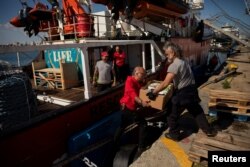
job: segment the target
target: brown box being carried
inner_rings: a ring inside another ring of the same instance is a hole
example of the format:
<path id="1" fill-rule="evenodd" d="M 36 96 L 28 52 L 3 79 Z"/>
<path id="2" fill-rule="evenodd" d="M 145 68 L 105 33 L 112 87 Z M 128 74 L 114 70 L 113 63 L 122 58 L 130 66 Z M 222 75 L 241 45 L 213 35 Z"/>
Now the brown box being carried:
<path id="1" fill-rule="evenodd" d="M 165 87 L 167 93 L 165 94 L 164 94 L 161 92 L 159 92 L 160 94 L 159 93 L 155 100 L 150 100 L 146 94 L 150 91 L 148 88 L 152 83 L 159 83 L 162 81 L 151 81 L 151 82 L 147 84 L 148 85 L 140 89 L 140 92 L 139 97 L 144 101 L 149 101 L 149 103 L 151 106 L 151 107 L 159 110 L 163 110 L 165 106 L 165 105 L 172 96 L 173 92 L 173 86 L 171 83 L 166 89 Z"/>

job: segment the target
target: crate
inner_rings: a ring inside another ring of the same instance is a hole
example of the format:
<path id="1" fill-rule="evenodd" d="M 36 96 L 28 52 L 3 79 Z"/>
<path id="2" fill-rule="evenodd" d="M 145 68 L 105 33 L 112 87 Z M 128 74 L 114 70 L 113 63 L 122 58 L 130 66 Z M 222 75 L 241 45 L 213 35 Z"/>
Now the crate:
<path id="1" fill-rule="evenodd" d="M 173 86 L 171 83 L 168 87 L 169 89 L 166 95 L 160 94 L 159 93 L 155 100 L 150 100 L 147 95 L 148 91 L 149 93 L 148 87 L 150 84 L 156 82 L 154 83 L 159 83 L 162 81 L 152 81 L 150 82 L 144 87 L 140 89 L 140 92 L 139 96 L 142 100 L 147 101 L 148 101 L 151 107 L 156 109 L 161 110 L 163 111 L 166 104 L 168 100 L 172 97 L 173 91 Z"/>
<path id="2" fill-rule="evenodd" d="M 67 63 L 62 63 L 62 61 L 60 61 L 60 68 L 46 68 L 46 66 L 45 62 L 34 62 L 32 63 L 33 75 L 36 88 L 37 87 L 43 87 L 57 89 L 66 89 L 79 85 L 78 74 L 77 69 L 77 65 L 75 62 Z"/>

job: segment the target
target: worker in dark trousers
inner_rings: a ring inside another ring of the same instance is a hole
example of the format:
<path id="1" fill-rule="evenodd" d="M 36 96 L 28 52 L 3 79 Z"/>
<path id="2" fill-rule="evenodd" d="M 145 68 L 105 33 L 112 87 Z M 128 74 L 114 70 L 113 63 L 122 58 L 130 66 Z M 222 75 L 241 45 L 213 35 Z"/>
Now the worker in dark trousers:
<path id="1" fill-rule="evenodd" d="M 190 114 L 194 117 L 199 126 L 202 130 L 207 136 L 214 136 L 218 133 L 214 129 L 210 127 L 203 110 L 199 104 L 200 100 L 192 71 L 189 65 L 182 57 L 181 50 L 179 46 L 171 42 L 166 42 L 164 46 L 165 54 L 170 64 L 167 71 L 167 74 L 163 82 L 151 92 L 148 93 L 149 99 L 155 99 L 158 93 L 166 87 L 173 82 L 175 90 L 174 94 L 171 100 L 172 108 L 168 117 L 167 118 L 169 129 L 169 133 L 164 134 L 166 137 L 179 142 L 181 134 L 179 130 L 177 124 L 178 119 L 184 110 L 182 109 L 187 109 Z"/>

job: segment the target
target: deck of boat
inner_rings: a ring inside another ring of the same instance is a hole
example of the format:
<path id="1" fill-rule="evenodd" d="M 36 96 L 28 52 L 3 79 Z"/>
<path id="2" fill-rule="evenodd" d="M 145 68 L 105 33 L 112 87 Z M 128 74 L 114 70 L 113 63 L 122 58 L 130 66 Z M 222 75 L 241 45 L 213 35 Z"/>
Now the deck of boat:
<path id="1" fill-rule="evenodd" d="M 71 101 L 74 103 L 82 101 L 85 99 L 84 94 L 84 86 L 73 87 L 68 89 L 63 90 L 61 89 L 55 89 L 40 87 L 35 87 L 33 78 L 30 81 L 34 90 L 37 95 L 45 95 L 49 97 L 53 97 L 62 99 L 66 100 Z M 40 114 L 56 110 L 62 108 L 63 106 L 43 101 L 42 100 L 38 100 L 37 103 L 38 114 Z M 96 88 L 92 86 L 91 90 L 94 96 L 95 95 L 97 94 Z"/>
<path id="2" fill-rule="evenodd" d="M 39 94 L 50 96 L 67 100 L 77 102 L 83 100 L 84 100 L 84 92 L 83 87 L 78 87 L 76 88 L 72 88 L 64 90 L 56 89 L 35 89 L 36 93 Z M 63 107 L 61 106 L 56 104 L 45 102 L 39 100 L 38 103 L 38 112 L 43 113 L 41 112 L 51 111 Z"/>

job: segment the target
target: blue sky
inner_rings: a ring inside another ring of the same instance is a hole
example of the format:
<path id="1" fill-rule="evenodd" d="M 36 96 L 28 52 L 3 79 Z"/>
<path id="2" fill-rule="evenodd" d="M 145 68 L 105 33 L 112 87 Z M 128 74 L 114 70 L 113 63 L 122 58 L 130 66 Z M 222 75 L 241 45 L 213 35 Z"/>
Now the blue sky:
<path id="1" fill-rule="evenodd" d="M 26 41 L 30 42 L 31 41 L 40 41 L 40 37 L 34 37 L 30 38 L 26 36 L 22 29 L 13 27 L 8 23 L 10 19 L 18 14 L 18 12 L 22 7 L 18 0 L 5 0 L 1 2 L 0 9 L 0 44 L 6 44 L 14 42 L 18 42 L 25 43 Z M 220 9 L 213 3 L 212 2 L 214 1 L 231 17 L 244 21 L 246 24 L 250 25 L 250 16 L 245 14 L 245 5 L 244 0 L 204 0 L 205 4 L 205 6 L 201 13 L 201 17 L 204 18 L 210 18 L 216 15 L 216 14 L 220 15 L 222 13 Z M 106 9 L 102 6 L 100 5 L 94 5 L 93 10 L 98 11 L 102 9 Z M 33 6 L 35 0 L 29 0 L 27 1 L 30 6 Z M 230 21 L 225 20 L 224 21 L 222 16 L 220 17 L 223 21 L 219 22 L 224 24 L 225 23 Z M 48 4 L 46 0 L 40 0 L 40 2 L 44 2 L 44 3 Z"/>

